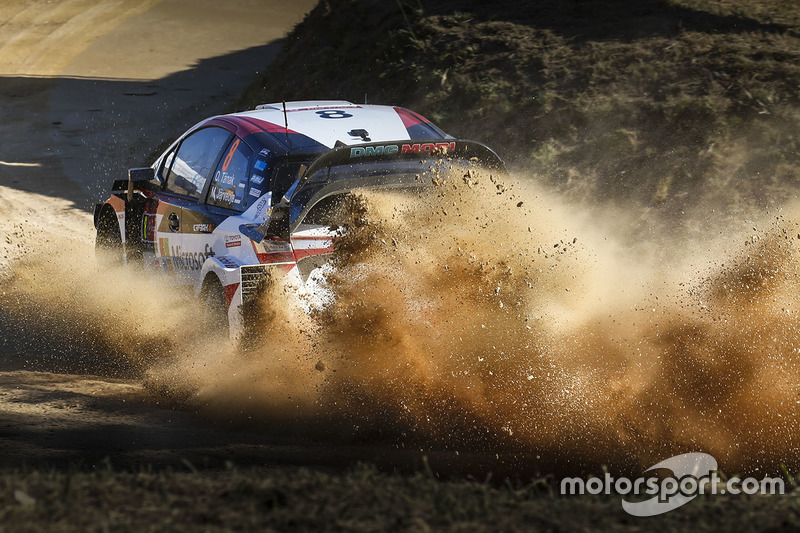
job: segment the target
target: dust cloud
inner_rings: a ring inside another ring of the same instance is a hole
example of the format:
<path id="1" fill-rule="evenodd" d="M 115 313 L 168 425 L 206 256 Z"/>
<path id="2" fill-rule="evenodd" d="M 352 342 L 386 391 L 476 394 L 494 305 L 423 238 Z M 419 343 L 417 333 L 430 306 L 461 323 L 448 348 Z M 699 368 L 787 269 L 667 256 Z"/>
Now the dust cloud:
<path id="1" fill-rule="evenodd" d="M 185 354 L 194 349 L 194 338 L 185 324 L 198 322 L 203 316 L 190 295 L 173 287 L 164 279 L 143 273 L 134 267 L 125 267 L 95 255 L 94 230 L 91 215 L 73 208 L 69 202 L 29 193 L 3 188 L 0 195 L 4 218 L 0 224 L 0 316 L 3 320 L 3 343 L 7 352 L 18 352 L 34 363 L 41 359 L 34 367 L 44 366 L 52 370 L 91 373 L 114 371 L 123 375 L 140 372 L 154 363 L 177 353 Z M 104 364 L 102 369 L 93 367 L 99 363 Z"/>
<path id="2" fill-rule="evenodd" d="M 577 469 L 592 463 L 639 469 L 679 452 L 702 451 L 714 455 L 726 471 L 777 471 L 782 464 L 797 469 L 800 390 L 799 272 L 800 210 L 787 206 L 778 214 L 719 225 L 700 236 L 653 229 L 648 239 L 625 237 L 626 228 L 642 221 L 629 211 L 570 203 L 536 185 L 533 180 L 464 169 L 434 174 L 433 186 L 411 194 L 363 191 L 350 200 L 348 230 L 338 241 L 328 282 L 336 302 L 309 315 L 300 309 L 290 287 L 275 279 L 259 300 L 259 325 L 242 346 L 209 337 L 202 328 L 202 312 L 191 297 L 156 277 L 127 268 L 101 266 L 95 262 L 90 229 L 54 239 L 44 231 L 26 237 L 37 241 L 35 248 L 12 259 L 5 272 L 0 307 L 32 328 L 61 332 L 135 366 L 154 396 L 190 406 L 218 420 L 240 425 L 257 424 L 335 440 L 387 441 L 409 447 L 517 453 Z"/>
<path id="3" fill-rule="evenodd" d="M 436 180 L 433 191 L 408 199 L 384 193 L 364 193 L 349 235 L 340 242 L 332 284 L 338 302 L 321 315 L 316 348 L 337 372 L 328 376 L 321 400 L 333 404 L 364 433 L 409 435 L 452 448 L 477 447 L 485 451 L 526 450 L 554 461 L 646 467 L 674 453 L 701 450 L 714 454 L 727 469 L 756 471 L 796 463 L 799 396 L 797 307 L 800 234 L 796 210 L 787 208 L 784 216 L 760 222 L 765 228 L 723 234 L 719 237 L 666 234 L 641 243 L 615 237 L 631 222 L 626 214 L 565 203 L 530 182 L 470 172 Z"/>

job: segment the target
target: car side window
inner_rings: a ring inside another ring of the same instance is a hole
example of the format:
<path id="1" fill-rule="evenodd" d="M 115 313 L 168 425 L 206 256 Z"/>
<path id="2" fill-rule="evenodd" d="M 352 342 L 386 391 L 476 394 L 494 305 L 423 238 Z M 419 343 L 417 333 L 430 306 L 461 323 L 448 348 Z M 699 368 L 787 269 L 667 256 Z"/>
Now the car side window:
<path id="1" fill-rule="evenodd" d="M 169 191 L 198 199 L 213 170 L 223 148 L 227 143 L 231 135 L 228 131 L 215 127 L 208 127 L 200 130 L 186 137 L 181 143 L 170 166 L 165 187 Z"/>
<path id="2" fill-rule="evenodd" d="M 245 197 L 245 191 L 248 181 L 248 172 L 253 152 L 240 138 L 234 138 L 225 151 L 216 168 L 208 194 L 207 204 L 238 211 L 242 211 L 246 208 L 248 203 Z"/>

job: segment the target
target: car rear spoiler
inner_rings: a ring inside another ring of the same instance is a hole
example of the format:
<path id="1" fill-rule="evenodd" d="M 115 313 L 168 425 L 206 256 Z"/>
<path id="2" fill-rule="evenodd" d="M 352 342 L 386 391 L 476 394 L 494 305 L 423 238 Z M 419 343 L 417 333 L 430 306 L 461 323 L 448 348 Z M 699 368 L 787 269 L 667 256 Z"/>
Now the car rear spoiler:
<path id="1" fill-rule="evenodd" d="M 258 243 L 266 236 L 276 236 L 288 241 L 291 234 L 302 221 L 304 216 L 314 205 L 325 197 L 357 189 L 370 188 L 419 187 L 423 184 L 419 179 L 436 161 L 459 162 L 470 165 L 477 165 L 492 171 L 505 172 L 504 164 L 494 151 L 481 143 L 473 141 L 447 139 L 382 142 L 343 146 L 324 153 L 307 167 L 301 167 L 298 178 L 288 190 L 280 202 L 273 206 L 267 219 L 261 226 L 243 225 L 239 230 Z"/>
<path id="2" fill-rule="evenodd" d="M 410 141 L 382 142 L 345 146 L 327 152 L 314 161 L 305 172 L 305 176 L 311 176 L 317 173 L 320 169 L 372 161 L 389 161 L 401 159 L 419 159 L 446 158 L 477 161 L 484 167 L 504 169 L 504 164 L 497 154 L 484 144 L 475 141 L 438 139 L 427 141 Z"/>

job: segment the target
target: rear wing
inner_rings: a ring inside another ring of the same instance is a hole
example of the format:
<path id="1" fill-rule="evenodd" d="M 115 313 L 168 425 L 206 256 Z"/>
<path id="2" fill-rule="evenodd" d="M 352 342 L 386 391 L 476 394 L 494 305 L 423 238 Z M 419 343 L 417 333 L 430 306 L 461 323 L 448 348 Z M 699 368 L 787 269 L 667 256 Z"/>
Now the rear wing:
<path id="1" fill-rule="evenodd" d="M 497 154 L 484 144 L 475 141 L 457 140 L 443 140 L 439 139 L 428 141 L 412 141 L 382 142 L 340 147 L 325 153 L 313 162 L 303 176 L 312 176 L 322 169 L 351 164 L 357 164 L 366 162 L 395 161 L 405 159 L 437 159 L 441 158 L 477 161 L 482 166 L 493 169 L 505 169 L 504 164 Z"/>
<path id="2" fill-rule="evenodd" d="M 288 241 L 291 234 L 302 221 L 305 215 L 313 206 L 326 197 L 358 189 L 369 188 L 422 187 L 424 182 L 419 177 L 430 170 L 433 163 L 440 161 L 476 165 L 498 172 L 505 172 L 505 165 L 493 150 L 478 142 L 461 140 L 437 139 L 435 140 L 382 142 L 343 146 L 324 153 L 310 164 L 307 169 L 302 169 L 298 178 L 288 190 L 280 202 L 274 205 L 267 220 L 259 227 L 244 225 L 239 230 L 258 243 L 266 236 L 277 236 Z"/>

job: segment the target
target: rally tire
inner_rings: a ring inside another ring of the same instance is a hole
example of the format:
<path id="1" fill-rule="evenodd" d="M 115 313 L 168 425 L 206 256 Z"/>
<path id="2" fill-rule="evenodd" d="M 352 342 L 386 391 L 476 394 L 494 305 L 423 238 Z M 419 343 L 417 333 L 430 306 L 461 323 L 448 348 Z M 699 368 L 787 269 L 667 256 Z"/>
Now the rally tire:
<path id="1" fill-rule="evenodd" d="M 95 246 L 96 254 L 99 260 L 108 265 L 122 265 L 124 262 L 125 251 L 116 215 L 112 210 L 105 209 L 98 220 Z"/>

